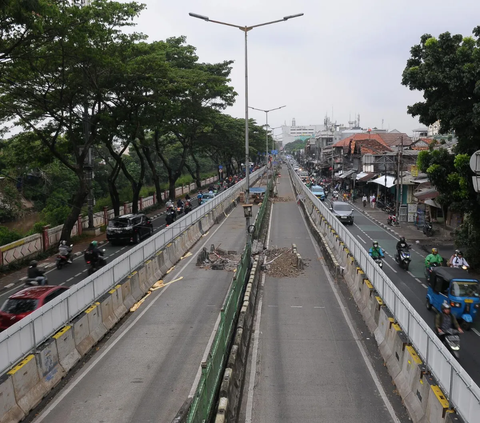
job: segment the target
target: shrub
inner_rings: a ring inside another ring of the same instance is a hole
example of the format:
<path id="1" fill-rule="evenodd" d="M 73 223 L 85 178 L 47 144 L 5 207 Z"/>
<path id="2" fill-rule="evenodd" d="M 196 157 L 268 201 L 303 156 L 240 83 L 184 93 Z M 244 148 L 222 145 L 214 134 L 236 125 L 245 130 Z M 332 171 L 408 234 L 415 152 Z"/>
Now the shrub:
<path id="1" fill-rule="evenodd" d="M 22 238 L 22 235 L 16 231 L 10 230 L 4 226 L 0 226 L 0 245 L 5 245 L 20 239 Z"/>

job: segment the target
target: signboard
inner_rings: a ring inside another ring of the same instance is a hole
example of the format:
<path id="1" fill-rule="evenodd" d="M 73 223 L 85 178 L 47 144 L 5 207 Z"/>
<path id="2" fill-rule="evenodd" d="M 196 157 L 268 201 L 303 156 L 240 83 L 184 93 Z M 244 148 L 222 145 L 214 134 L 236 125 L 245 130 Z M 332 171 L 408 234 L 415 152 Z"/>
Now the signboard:
<path id="1" fill-rule="evenodd" d="M 470 161 L 470 166 L 471 170 L 475 173 L 479 173 L 480 171 L 480 150 L 478 150 L 471 156 Z"/>
<path id="2" fill-rule="evenodd" d="M 418 171 L 418 166 L 414 165 L 412 165 L 410 171 L 412 176 L 417 177 L 419 172 Z"/>

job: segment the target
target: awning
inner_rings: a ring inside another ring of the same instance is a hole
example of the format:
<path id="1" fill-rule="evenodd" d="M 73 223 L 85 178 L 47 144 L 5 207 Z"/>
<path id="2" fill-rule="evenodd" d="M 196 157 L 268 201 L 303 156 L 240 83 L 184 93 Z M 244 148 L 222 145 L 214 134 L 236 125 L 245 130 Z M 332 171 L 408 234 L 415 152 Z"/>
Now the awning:
<path id="1" fill-rule="evenodd" d="M 427 178 L 420 178 L 416 179 L 413 179 L 413 182 L 419 184 L 424 183 L 429 181 L 429 179 Z"/>
<path id="2" fill-rule="evenodd" d="M 358 174 L 357 174 L 356 178 L 357 182 L 364 182 L 368 181 L 374 177 L 375 175 L 375 173 L 368 173 L 362 172 Z"/>
<path id="3" fill-rule="evenodd" d="M 428 199 L 424 201 L 424 203 L 430 206 L 441 209 L 442 208 L 441 205 L 440 205 L 433 199 Z"/>
<path id="4" fill-rule="evenodd" d="M 345 171 L 342 175 L 338 176 L 341 178 L 339 179 L 343 179 L 346 178 L 350 176 L 357 171 L 355 170 L 350 170 L 346 172 Z"/>
<path id="5" fill-rule="evenodd" d="M 369 182 L 380 184 L 378 185 L 386 186 L 387 188 L 391 188 L 394 184 L 395 186 L 395 178 L 392 176 L 386 175 L 388 176 L 383 175 Z"/>
<path id="6" fill-rule="evenodd" d="M 428 189 L 421 190 L 413 194 L 418 200 L 423 200 L 432 199 L 436 198 L 439 194 L 439 192 L 434 188 L 426 188 Z"/>

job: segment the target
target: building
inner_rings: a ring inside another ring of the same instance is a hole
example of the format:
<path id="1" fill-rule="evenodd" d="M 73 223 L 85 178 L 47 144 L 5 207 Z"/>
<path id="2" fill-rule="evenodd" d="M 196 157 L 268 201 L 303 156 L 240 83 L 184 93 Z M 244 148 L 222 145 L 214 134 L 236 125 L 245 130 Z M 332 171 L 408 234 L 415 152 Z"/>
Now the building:
<path id="1" fill-rule="evenodd" d="M 281 140 L 277 139 L 277 143 L 281 142 L 283 146 L 296 140 L 300 139 L 305 140 L 315 136 L 316 133 L 325 129 L 324 125 L 309 125 L 301 126 L 296 124 L 296 119 L 293 117 L 291 126 L 285 125 L 281 125 L 282 132 L 280 136 Z"/>

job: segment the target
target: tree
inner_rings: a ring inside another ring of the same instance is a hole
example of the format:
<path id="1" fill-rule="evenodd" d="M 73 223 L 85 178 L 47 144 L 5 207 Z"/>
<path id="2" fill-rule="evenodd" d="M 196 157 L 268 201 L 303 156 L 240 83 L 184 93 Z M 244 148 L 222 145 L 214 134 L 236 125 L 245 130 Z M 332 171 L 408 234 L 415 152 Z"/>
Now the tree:
<path id="1" fill-rule="evenodd" d="M 103 109 L 105 90 L 112 83 L 106 70 L 115 62 L 110 58 L 116 43 L 137 40 L 142 37 L 136 34 L 126 36 L 120 29 L 131 24 L 131 20 L 145 7 L 136 3 L 121 3 L 112 1 L 98 0 L 87 6 L 79 7 L 66 2 L 51 2 L 48 9 L 43 10 L 41 30 L 33 30 L 34 35 L 48 33 L 50 37 L 49 42 L 44 42 L 44 38 L 33 36 L 28 43 L 21 43 L 9 52 L 9 61 L 0 61 L 0 123 L 13 121 L 26 131 L 33 132 L 55 158 L 77 176 L 78 188 L 71 202 L 71 211 L 64 223 L 62 238 L 68 240 L 72 229 L 76 222 L 90 187 L 84 169 L 89 149 L 98 142 L 98 133 L 106 117 Z"/>
<path id="2" fill-rule="evenodd" d="M 421 123 L 428 125 L 440 120 L 440 133 L 454 133 L 458 140 L 453 156 L 442 150 L 420 154 L 418 162 L 421 169 L 425 170 L 440 193 L 440 200 L 444 204 L 467 213 L 464 224 L 457 233 L 457 241 L 465 247 L 467 255 L 473 265 L 480 265 L 478 253 L 480 246 L 480 196 L 473 190 L 472 174 L 468 167 L 468 161 L 471 154 L 480 148 L 480 73 L 480 26 L 473 30 L 474 37 L 464 37 L 460 35 L 452 35 L 448 32 L 441 34 L 437 39 L 428 34 L 422 36 L 419 44 L 412 47 L 410 58 L 403 73 L 402 84 L 413 90 L 423 91 L 424 101 L 415 103 L 406 110 L 413 116 L 418 116 Z"/>

